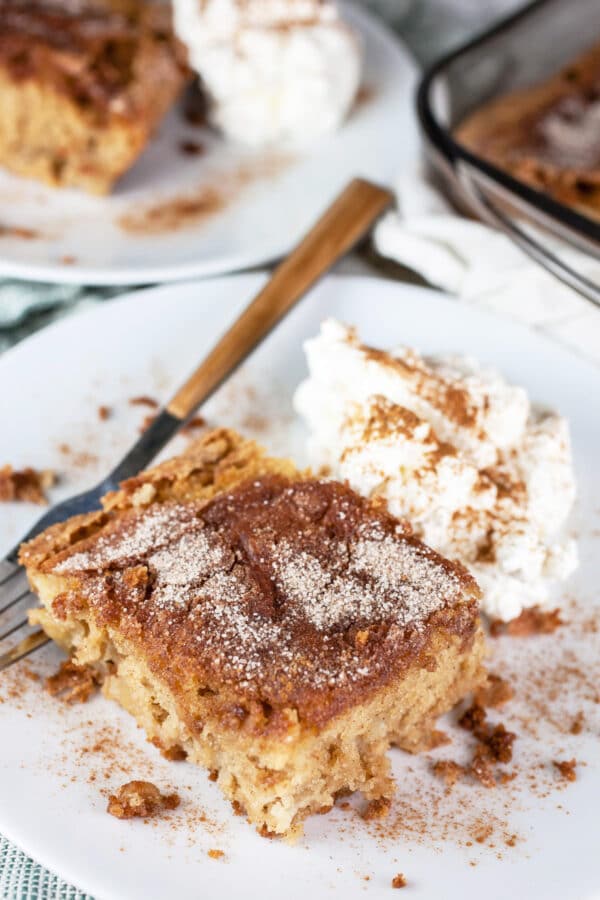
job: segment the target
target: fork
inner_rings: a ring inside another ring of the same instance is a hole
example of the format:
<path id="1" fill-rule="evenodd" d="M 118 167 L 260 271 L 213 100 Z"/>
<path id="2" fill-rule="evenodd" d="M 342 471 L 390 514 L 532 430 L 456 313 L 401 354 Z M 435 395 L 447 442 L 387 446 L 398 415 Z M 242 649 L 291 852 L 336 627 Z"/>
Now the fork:
<path id="1" fill-rule="evenodd" d="M 121 481 L 135 475 L 153 459 L 189 418 L 237 368 L 299 300 L 332 266 L 364 237 L 377 219 L 394 202 L 390 192 L 366 180 L 353 179 L 292 252 L 276 267 L 267 283 L 219 340 L 191 376 L 178 390 L 112 471 L 96 486 L 55 506 L 42 516 L 0 564 L 0 618 L 31 599 L 25 569 L 18 562 L 19 544 L 31 539 L 47 528 L 72 516 L 98 509 L 103 494 L 115 489 Z M 0 656 L 0 671 L 31 654 L 50 640 L 41 629 L 28 634 Z M 0 644 L 26 627 L 27 619 L 23 618 L 0 633 Z"/>

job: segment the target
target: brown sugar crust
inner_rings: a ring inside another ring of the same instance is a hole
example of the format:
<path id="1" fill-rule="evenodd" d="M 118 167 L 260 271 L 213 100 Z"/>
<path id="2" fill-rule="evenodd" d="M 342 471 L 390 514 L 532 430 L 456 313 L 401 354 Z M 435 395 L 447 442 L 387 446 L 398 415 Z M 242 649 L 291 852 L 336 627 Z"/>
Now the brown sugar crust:
<path id="1" fill-rule="evenodd" d="M 194 479 L 192 458 L 162 465 L 142 484 L 135 479 L 106 501 L 111 510 L 98 518 L 99 529 L 87 536 L 64 545 L 64 529 L 56 530 L 57 544 L 40 564 L 42 573 L 66 576 L 71 588 L 54 600 L 53 611 L 61 619 L 86 603 L 96 625 L 115 629 L 144 654 L 152 671 L 176 693 L 198 687 L 228 692 L 231 706 L 223 721 L 236 729 L 248 717 L 253 704 L 260 704 L 257 726 L 277 729 L 278 712 L 293 707 L 302 722 L 319 726 L 397 678 L 413 663 L 427 664 L 427 645 L 433 630 L 457 636 L 468 646 L 478 628 L 477 587 L 465 569 L 438 556 L 406 532 L 395 519 L 342 484 L 273 473 L 245 481 L 206 503 L 199 498 L 174 501 L 182 471 Z M 128 491 L 142 491 L 151 484 L 155 493 L 148 506 L 119 509 Z M 38 538 L 22 550 L 25 562 L 35 556 L 42 544 Z M 201 455 L 208 445 L 201 441 Z"/>
<path id="2" fill-rule="evenodd" d="M 119 176 L 132 165 L 152 133 L 189 78 L 184 51 L 172 33 L 168 9 L 160 4 L 148 4 L 127 0 L 72 0 L 68 4 L 53 0 L 0 0 L 0 163 L 20 175 L 37 178 L 55 186 L 72 185 L 97 193 L 106 193 Z"/>
<path id="3" fill-rule="evenodd" d="M 597 43 L 569 65 L 542 84 L 503 96 L 484 105 L 467 118 L 456 130 L 457 140 L 486 159 L 536 189 L 547 193 L 560 202 L 573 207 L 594 218 L 600 217 L 600 133 L 598 123 L 598 111 L 600 107 L 600 43 Z"/>

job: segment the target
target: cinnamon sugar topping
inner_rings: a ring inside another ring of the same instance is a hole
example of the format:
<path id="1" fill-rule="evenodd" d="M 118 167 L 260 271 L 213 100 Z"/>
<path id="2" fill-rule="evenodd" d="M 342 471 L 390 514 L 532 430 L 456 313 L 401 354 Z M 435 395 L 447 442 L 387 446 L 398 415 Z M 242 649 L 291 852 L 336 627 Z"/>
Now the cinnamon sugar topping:
<path id="1" fill-rule="evenodd" d="M 300 551 L 285 539 L 278 545 L 273 564 L 277 585 L 302 607 L 307 619 L 321 632 L 358 620 L 390 618 L 403 625 L 423 620 L 442 605 L 448 596 L 456 593 L 460 586 L 457 576 L 439 566 L 433 566 L 426 550 L 405 542 L 399 542 L 396 537 L 378 535 L 374 538 L 360 539 L 350 546 L 342 543 L 331 548 L 334 557 L 328 557 L 326 566 L 314 555 Z M 374 571 L 378 577 L 369 584 L 363 579 Z M 338 572 L 332 576 L 332 568 Z"/>
<path id="2" fill-rule="evenodd" d="M 439 614 L 450 629 L 464 635 L 473 634 L 476 586 L 465 570 L 444 560 L 404 532 L 398 522 L 336 482 L 290 481 L 271 475 L 222 495 L 206 505 L 166 503 L 128 511 L 93 537 L 60 554 L 51 563 L 51 571 L 80 577 L 85 594 L 102 619 L 120 618 L 120 627 L 137 635 L 141 622 L 148 638 L 153 633 L 162 656 L 168 645 L 189 671 L 194 669 L 206 683 L 233 683 L 253 694 L 258 690 L 274 707 L 293 698 L 301 706 L 313 690 L 337 689 L 328 699 L 332 709 L 348 702 L 352 691 L 384 683 L 424 647 L 432 619 Z M 311 710 L 315 716 L 327 715 L 327 703 Z"/>

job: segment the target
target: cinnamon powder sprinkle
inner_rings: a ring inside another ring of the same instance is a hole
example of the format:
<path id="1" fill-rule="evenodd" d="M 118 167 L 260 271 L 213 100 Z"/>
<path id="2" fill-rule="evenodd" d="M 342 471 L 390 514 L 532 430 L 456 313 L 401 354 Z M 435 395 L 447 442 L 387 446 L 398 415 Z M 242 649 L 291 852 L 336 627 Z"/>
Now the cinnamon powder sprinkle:
<path id="1" fill-rule="evenodd" d="M 41 238 L 43 235 L 38 231 L 26 227 L 2 224 L 0 222 L 0 238 L 18 238 L 26 240 L 33 240 Z"/>
<path id="2" fill-rule="evenodd" d="M 403 873 L 399 873 L 394 876 L 391 883 L 393 888 L 400 889 L 406 887 L 407 883 L 406 878 Z"/>
<path id="3" fill-rule="evenodd" d="M 434 775 L 442 779 L 448 788 L 452 788 L 455 784 L 467 774 L 465 767 L 452 760 L 438 760 L 433 764 L 432 769 Z"/>
<path id="4" fill-rule="evenodd" d="M 207 423 L 204 417 L 200 415 L 196 415 L 189 420 L 181 429 L 181 433 L 186 435 L 196 430 L 197 429 L 205 427 Z"/>
<path id="5" fill-rule="evenodd" d="M 155 409 L 159 408 L 159 402 L 154 398 L 150 396 L 146 395 L 138 395 L 140 396 L 135 396 L 129 399 L 129 404 L 135 406 L 140 405 L 149 407 Z"/>
<path id="6" fill-rule="evenodd" d="M 525 609 L 518 617 L 508 622 L 500 620 L 493 620 L 490 624 L 490 636 L 496 638 L 503 635 L 507 635 L 511 637 L 525 637 L 553 633 L 565 623 L 561 616 L 561 612 L 558 608 L 550 611 L 545 611 L 536 606 L 529 609 Z"/>
<path id="7" fill-rule="evenodd" d="M 175 793 L 167 794 L 162 794 L 155 785 L 147 781 L 133 780 L 121 786 L 115 794 L 109 796 L 107 808 L 108 813 L 120 819 L 127 819 L 136 817 L 145 818 L 153 817 L 167 810 L 172 810 L 178 807 L 180 803 L 179 795 Z"/>
<path id="8" fill-rule="evenodd" d="M 482 707 L 497 707 L 503 705 L 514 697 L 514 690 L 508 682 L 500 676 L 489 672 L 487 683 L 481 687 L 476 691 L 474 696 L 476 704 Z"/>
<path id="9" fill-rule="evenodd" d="M 186 156 L 202 156 L 205 152 L 205 146 L 196 141 L 184 140 L 179 143 L 179 149 L 182 154 Z"/>
<path id="10" fill-rule="evenodd" d="M 225 854 L 223 850 L 217 849 L 209 849 L 208 852 L 208 856 L 213 859 L 218 860 L 216 859 L 221 859 Z"/>
<path id="11" fill-rule="evenodd" d="M 577 762 L 575 758 L 570 759 L 572 760 L 564 761 L 553 760 L 553 765 L 558 771 L 563 779 L 572 782 L 576 781 L 577 778 L 576 771 Z"/>
<path id="12" fill-rule="evenodd" d="M 361 814 L 362 819 L 366 821 L 371 821 L 384 818 L 388 815 L 391 807 L 391 801 L 387 798 L 383 797 L 377 799 L 371 800 L 364 809 Z"/>
<path id="13" fill-rule="evenodd" d="M 434 408 L 440 410 L 452 421 L 466 428 L 475 428 L 478 424 L 479 412 L 468 392 L 462 385 L 429 370 L 423 361 L 414 353 L 408 352 L 401 357 L 394 356 L 384 351 L 361 344 L 354 333 L 353 342 L 363 355 L 365 359 L 398 371 L 413 384 L 421 397 Z"/>
<path id="14" fill-rule="evenodd" d="M 134 234 L 160 234 L 176 231 L 215 215 L 227 205 L 229 196 L 212 185 L 201 185 L 187 194 L 168 197 L 158 203 L 127 212 L 118 219 L 118 224 L 124 231 Z"/>
<path id="15" fill-rule="evenodd" d="M 584 723 L 584 715 L 580 710 L 575 717 L 569 729 L 569 733 L 573 735 L 578 735 L 583 731 Z"/>
<path id="16" fill-rule="evenodd" d="M 109 418 L 111 414 L 111 410 L 108 406 L 104 405 L 99 405 L 97 411 L 98 417 L 101 421 L 105 421 Z"/>
<path id="17" fill-rule="evenodd" d="M 45 491 L 56 483 L 56 473 L 52 470 L 37 470 L 31 467 L 27 467 L 21 470 L 16 470 L 9 464 L 0 467 L 0 502 L 28 502 L 46 506 L 48 502 Z"/>

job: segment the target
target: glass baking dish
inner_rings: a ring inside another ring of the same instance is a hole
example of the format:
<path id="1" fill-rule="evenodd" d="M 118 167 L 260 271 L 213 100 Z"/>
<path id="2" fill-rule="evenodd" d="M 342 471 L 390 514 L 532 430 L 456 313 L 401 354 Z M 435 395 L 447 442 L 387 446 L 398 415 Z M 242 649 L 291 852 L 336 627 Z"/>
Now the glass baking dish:
<path id="1" fill-rule="evenodd" d="M 600 260 L 600 223 L 534 189 L 470 151 L 455 139 L 452 131 L 470 112 L 495 97 L 534 84 L 551 76 L 600 38 L 600 0 L 536 0 L 478 37 L 444 57 L 427 71 L 420 84 L 417 97 L 418 114 L 431 164 L 444 180 L 454 198 L 489 223 L 503 230 L 531 257 L 584 296 L 600 306 L 600 286 L 584 276 L 556 250 L 560 240 Z"/>

